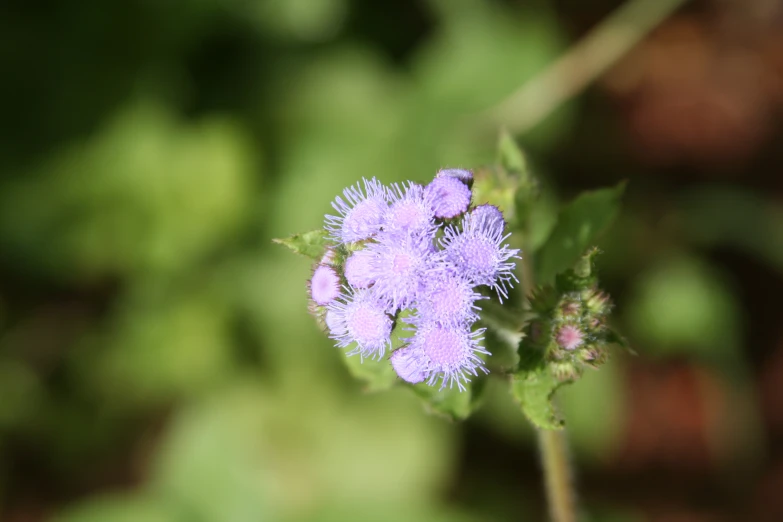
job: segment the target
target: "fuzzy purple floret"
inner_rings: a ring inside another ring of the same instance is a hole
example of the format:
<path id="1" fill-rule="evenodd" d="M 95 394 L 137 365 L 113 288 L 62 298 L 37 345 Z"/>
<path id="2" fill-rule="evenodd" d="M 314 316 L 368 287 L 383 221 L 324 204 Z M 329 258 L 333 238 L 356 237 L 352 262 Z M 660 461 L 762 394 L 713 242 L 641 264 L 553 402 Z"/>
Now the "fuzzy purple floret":
<path id="1" fill-rule="evenodd" d="M 473 219 L 484 219 L 488 221 L 496 220 L 502 223 L 505 228 L 505 221 L 502 213 L 498 207 L 490 204 L 483 204 L 475 207 L 471 212 Z"/>
<path id="2" fill-rule="evenodd" d="M 367 288 L 375 282 L 371 272 L 371 267 L 375 254 L 371 249 L 365 249 L 353 253 L 345 262 L 345 276 L 348 284 L 355 288 Z"/>
<path id="3" fill-rule="evenodd" d="M 432 200 L 434 213 L 437 218 L 450 219 L 458 216 L 464 213 L 470 205 L 471 197 L 471 191 L 469 187 L 459 179 L 452 177 L 445 176 L 441 177 L 437 177 L 426 187 L 425 191 Z"/>
<path id="4" fill-rule="evenodd" d="M 327 314 L 326 321 L 329 327 L 331 336 L 337 342 L 337 346 L 343 348 L 355 342 L 357 347 L 349 352 L 349 356 L 357 353 L 364 357 L 379 359 L 391 343 L 390 337 L 392 326 L 392 320 L 386 313 L 386 307 L 384 302 L 377 298 L 372 290 L 356 290 L 330 303 Z"/>
<path id="5" fill-rule="evenodd" d="M 410 348 L 421 357 L 421 368 L 425 368 L 428 374 L 427 383 L 433 386 L 440 382 L 442 388 L 456 384 L 460 390 L 465 390 L 465 383 L 470 382 L 470 376 L 477 376 L 479 371 L 489 373 L 478 354 L 490 354 L 479 343 L 485 330 L 480 329 L 472 333 L 469 326 L 446 326 L 436 322 L 423 322 L 416 325 L 416 332 L 410 342 Z"/>
<path id="6" fill-rule="evenodd" d="M 476 304 L 477 301 L 485 298 L 475 291 L 474 286 L 470 281 L 455 270 L 445 270 L 424 281 L 420 297 L 417 301 L 418 315 L 427 321 L 434 321 L 449 325 L 458 325 L 469 324 L 477 320 L 480 309 Z"/>
<path id="7" fill-rule="evenodd" d="M 396 350 L 390 357 L 390 361 L 394 370 L 400 378 L 409 383 L 414 384 L 422 382 L 427 379 L 428 375 L 426 358 L 410 346 Z"/>
<path id="8" fill-rule="evenodd" d="M 384 230 L 388 232 L 416 234 L 432 234 L 435 229 L 435 217 L 432 207 L 431 195 L 425 191 L 421 185 L 410 183 L 406 186 L 394 184 L 388 192 L 390 203 L 384 218 Z"/>
<path id="9" fill-rule="evenodd" d="M 374 281 L 373 289 L 378 297 L 388 303 L 388 310 L 391 312 L 411 306 L 416 300 L 425 279 L 445 269 L 445 265 L 438 262 L 439 258 L 438 253 L 432 249 L 432 240 L 428 237 L 403 234 L 384 233 L 379 235 L 378 242 L 367 247 L 374 255 L 370 265 L 369 275 Z"/>
<path id="10" fill-rule="evenodd" d="M 327 305 L 339 296 L 341 291 L 339 274 L 332 268 L 325 265 L 318 265 L 315 269 L 309 284 L 312 301 L 321 306 Z"/>
<path id="11" fill-rule="evenodd" d="M 338 212 L 339 216 L 326 215 L 325 228 L 330 234 L 330 238 L 337 242 L 346 244 L 371 238 L 381 230 L 385 213 L 388 207 L 386 188 L 373 177 L 370 181 L 363 179 L 364 191 L 360 189 L 359 184 L 346 188 L 343 192 L 344 199 L 338 196 L 332 204 L 333 208 Z"/>
<path id="12" fill-rule="evenodd" d="M 442 169 L 436 173 L 436 178 L 443 177 L 449 177 L 457 179 L 468 185 L 473 182 L 473 173 L 469 170 L 453 168 L 449 169 Z"/>
<path id="13" fill-rule="evenodd" d="M 504 224 L 486 215 L 474 216 L 470 214 L 464 217 L 460 227 L 447 227 L 441 240 L 446 259 L 450 262 L 475 285 L 487 285 L 496 291 L 501 301 L 507 294 L 507 285 L 512 287 L 512 281 L 519 282 L 514 274 L 515 262 L 511 259 L 518 259 L 519 250 L 509 248 L 504 242 L 511 234 L 504 235 Z"/>

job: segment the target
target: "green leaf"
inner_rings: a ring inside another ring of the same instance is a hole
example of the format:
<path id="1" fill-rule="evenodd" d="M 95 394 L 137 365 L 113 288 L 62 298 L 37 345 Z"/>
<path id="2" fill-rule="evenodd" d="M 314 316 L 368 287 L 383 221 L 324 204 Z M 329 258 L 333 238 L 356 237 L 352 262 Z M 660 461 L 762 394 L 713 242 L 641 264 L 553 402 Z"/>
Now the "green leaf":
<path id="1" fill-rule="evenodd" d="M 383 391 L 391 388 L 398 379 L 388 359 L 375 360 L 366 358 L 362 359 L 359 355 L 352 355 L 344 358 L 346 367 L 351 375 L 365 384 L 365 390 L 369 392 Z"/>
<path id="2" fill-rule="evenodd" d="M 548 239 L 539 252 L 536 262 L 536 276 L 539 283 L 550 283 L 554 281 L 555 275 L 570 268 L 576 263 L 586 250 L 612 222 L 619 212 L 620 199 L 625 189 L 625 181 L 613 187 L 583 193 L 560 211 L 557 224 Z"/>
<path id="3" fill-rule="evenodd" d="M 517 353 L 520 340 L 522 336 L 521 331 L 524 324 L 524 313 L 520 311 L 513 311 L 491 300 L 482 302 L 481 324 L 487 328 L 484 334 L 484 345 L 492 355 L 488 358 L 487 363 L 492 371 L 508 371 L 516 368 L 520 358 Z"/>
<path id="4" fill-rule="evenodd" d="M 462 392 L 455 386 L 441 389 L 440 386 L 432 386 L 422 383 L 410 386 L 416 395 L 421 398 L 428 412 L 445 418 L 454 421 L 466 419 L 479 406 L 486 383 L 486 376 L 480 376 L 465 385 L 466 389 Z"/>
<path id="5" fill-rule="evenodd" d="M 278 238 L 271 240 L 275 243 L 285 246 L 295 253 L 305 256 L 317 261 L 321 259 L 326 249 L 327 241 L 326 237 L 327 232 L 322 229 L 312 231 L 293 235 L 287 238 Z"/>
<path id="6" fill-rule="evenodd" d="M 498 162 L 503 168 L 510 172 L 515 172 L 523 174 L 527 174 L 528 170 L 525 156 L 513 138 L 506 129 L 502 129 L 500 133 L 498 148 Z"/>
<path id="7" fill-rule="evenodd" d="M 520 406 L 524 414 L 533 424 L 542 429 L 561 429 L 564 423 L 552 403 L 553 395 L 564 383 L 555 379 L 547 367 L 543 366 L 530 371 L 521 371 L 513 376 L 511 387 L 512 394 Z"/>

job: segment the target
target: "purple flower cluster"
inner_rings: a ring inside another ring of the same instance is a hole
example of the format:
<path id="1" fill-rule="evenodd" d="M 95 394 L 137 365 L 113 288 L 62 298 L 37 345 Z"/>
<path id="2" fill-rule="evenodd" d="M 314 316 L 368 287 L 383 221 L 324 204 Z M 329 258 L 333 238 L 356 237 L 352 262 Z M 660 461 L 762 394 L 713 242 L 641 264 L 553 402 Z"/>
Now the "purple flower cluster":
<path id="1" fill-rule="evenodd" d="M 457 386 L 462 390 L 472 375 L 487 371 L 481 355 L 489 354 L 481 345 L 483 329 L 471 328 L 479 317 L 478 300 L 487 299 L 476 290 L 482 285 L 493 289 L 501 300 L 507 296 L 507 289 L 516 279 L 513 272 L 519 251 L 506 245 L 505 222 L 499 209 L 490 205 L 471 206 L 472 172 L 460 169 L 440 170 L 427 187 L 412 183 L 385 187 L 374 178 L 348 188 L 331 203 L 338 215 L 326 215 L 325 227 L 334 246 L 315 268 L 309 286 L 312 301 L 324 311 L 323 321 L 338 347 L 353 347 L 349 353 L 380 360 L 391 347 L 391 333 L 397 319 L 405 322 L 410 335 L 403 346 L 392 353 L 389 359 L 399 378 L 411 383 L 426 382 L 430 385 Z M 402 311 L 409 311 L 405 319 L 399 319 Z"/>

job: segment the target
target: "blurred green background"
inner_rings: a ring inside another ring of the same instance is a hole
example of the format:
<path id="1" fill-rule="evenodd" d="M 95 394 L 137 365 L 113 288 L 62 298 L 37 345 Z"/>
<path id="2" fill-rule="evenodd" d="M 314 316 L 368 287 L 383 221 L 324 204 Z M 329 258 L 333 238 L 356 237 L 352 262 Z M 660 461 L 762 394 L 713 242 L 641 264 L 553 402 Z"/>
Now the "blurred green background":
<path id="1" fill-rule="evenodd" d="M 0 7 L 0 520 L 9 522 L 482 521 L 546 520 L 534 433 L 503 390 L 491 386 L 483 410 L 462 425 L 427 416 L 407 389 L 369 395 L 347 376 L 341 358 L 307 313 L 305 284 L 310 266 L 270 240 L 319 227 L 334 195 L 364 175 L 384 181 L 428 180 L 440 166 L 474 167 L 493 161 L 495 135 L 482 130 L 481 115 L 539 72 L 620 4 L 617 0 L 73 0 L 5 0 Z M 582 93 L 518 139 L 528 153 L 550 209 L 582 190 L 630 180 L 622 216 L 602 242 L 601 277 L 617 303 L 614 319 L 640 355 L 622 355 L 562 393 L 585 521 L 783 521 L 783 132 L 783 12 L 779 0 L 691 1 Z"/>

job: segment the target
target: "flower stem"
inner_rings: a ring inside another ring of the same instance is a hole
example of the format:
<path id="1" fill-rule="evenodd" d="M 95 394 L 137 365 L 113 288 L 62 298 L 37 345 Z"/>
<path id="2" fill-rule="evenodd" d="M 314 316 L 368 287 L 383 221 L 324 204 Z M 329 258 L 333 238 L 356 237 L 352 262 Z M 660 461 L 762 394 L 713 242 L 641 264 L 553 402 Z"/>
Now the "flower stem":
<path id="1" fill-rule="evenodd" d="M 552 522 L 577 522 L 575 495 L 573 489 L 565 430 L 543 430 L 538 430 L 542 462 L 545 478 L 547 498 Z"/>

